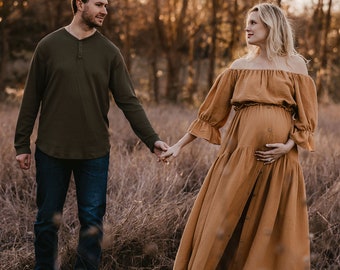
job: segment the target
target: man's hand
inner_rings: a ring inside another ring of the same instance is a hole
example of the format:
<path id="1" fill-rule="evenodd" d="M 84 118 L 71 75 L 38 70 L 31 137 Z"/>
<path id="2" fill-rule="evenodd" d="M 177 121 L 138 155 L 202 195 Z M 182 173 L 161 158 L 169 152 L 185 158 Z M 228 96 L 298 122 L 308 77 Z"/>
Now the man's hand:
<path id="1" fill-rule="evenodd" d="M 31 154 L 20 154 L 16 156 L 16 159 L 19 164 L 20 168 L 24 170 L 28 170 L 30 168 L 31 162 Z"/>
<path id="2" fill-rule="evenodd" d="M 165 142 L 161 141 L 156 141 L 154 144 L 154 152 L 159 159 L 161 155 L 165 150 L 166 152 L 169 147 Z"/>

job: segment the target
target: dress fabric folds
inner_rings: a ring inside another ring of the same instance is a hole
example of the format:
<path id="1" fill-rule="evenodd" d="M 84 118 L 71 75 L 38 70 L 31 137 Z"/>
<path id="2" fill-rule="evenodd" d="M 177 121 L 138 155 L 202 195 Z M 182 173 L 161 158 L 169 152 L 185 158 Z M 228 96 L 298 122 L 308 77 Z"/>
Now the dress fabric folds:
<path id="1" fill-rule="evenodd" d="M 290 137 L 299 146 L 310 151 L 314 150 L 313 133 L 317 125 L 317 102 L 315 85 L 310 76 L 279 70 L 226 69 L 216 80 L 200 109 L 197 118 L 190 126 L 188 132 L 215 144 L 221 144 L 217 157 L 210 169 L 198 194 L 184 230 L 174 266 L 174 270 L 213 270 L 217 269 L 240 270 L 303 270 L 310 268 L 309 234 L 305 187 L 302 170 L 298 160 L 298 147 L 296 146 L 287 154 L 269 165 L 265 165 L 254 157 L 254 151 L 269 149 L 264 146 L 270 143 L 286 143 Z M 232 109 L 236 110 L 221 143 L 220 128 L 225 125 Z M 223 259 L 229 262 L 224 264 Z"/>

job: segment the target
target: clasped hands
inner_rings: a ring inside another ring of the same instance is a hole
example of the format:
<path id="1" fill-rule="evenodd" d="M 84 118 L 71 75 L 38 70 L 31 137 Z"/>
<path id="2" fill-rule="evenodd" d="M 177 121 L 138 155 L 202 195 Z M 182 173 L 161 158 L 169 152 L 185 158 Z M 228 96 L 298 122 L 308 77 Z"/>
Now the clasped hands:
<path id="1" fill-rule="evenodd" d="M 180 150 L 180 146 L 179 148 L 176 144 L 170 147 L 165 143 L 161 141 L 156 141 L 155 143 L 154 152 L 158 158 L 158 161 L 163 162 L 167 164 L 169 164 L 169 159 L 171 156 L 175 157 L 179 154 Z"/>

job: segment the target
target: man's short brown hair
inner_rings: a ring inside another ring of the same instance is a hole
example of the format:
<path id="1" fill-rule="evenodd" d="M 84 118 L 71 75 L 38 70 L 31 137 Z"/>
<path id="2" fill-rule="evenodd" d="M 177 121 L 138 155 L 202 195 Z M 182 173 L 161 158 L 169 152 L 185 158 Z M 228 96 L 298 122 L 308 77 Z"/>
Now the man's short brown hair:
<path id="1" fill-rule="evenodd" d="M 77 2 L 76 4 L 77 0 L 71 0 L 71 5 L 73 14 L 75 14 L 77 12 L 78 8 L 77 7 Z M 84 3 L 86 3 L 89 1 L 87 0 L 80 0 Z"/>

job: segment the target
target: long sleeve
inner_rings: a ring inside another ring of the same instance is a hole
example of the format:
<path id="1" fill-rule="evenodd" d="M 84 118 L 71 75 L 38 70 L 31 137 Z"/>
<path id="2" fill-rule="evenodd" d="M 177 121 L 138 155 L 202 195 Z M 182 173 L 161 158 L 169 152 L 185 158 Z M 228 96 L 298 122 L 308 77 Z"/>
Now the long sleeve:
<path id="1" fill-rule="evenodd" d="M 314 151 L 314 133 L 317 126 L 318 116 L 318 109 L 316 88 L 314 83 L 312 79 L 308 76 L 296 76 L 294 85 L 295 91 L 295 97 L 297 108 L 297 113 L 295 116 L 294 126 L 291 132 L 290 137 L 296 144 L 305 149 L 310 151 Z"/>
<path id="2" fill-rule="evenodd" d="M 69 159 L 88 159 L 100 157 L 110 152 L 110 141 L 108 113 L 110 106 L 109 89 L 111 90 L 118 105 L 123 111 L 138 137 L 152 150 L 154 142 L 158 139 L 147 118 L 144 111 L 135 94 L 123 60 L 118 48 L 109 40 L 98 32 L 82 40 L 78 40 L 62 27 L 42 39 L 39 43 L 33 58 L 26 86 L 18 121 L 15 142 L 15 146 L 18 154 L 30 152 L 30 137 L 40 108 L 39 123 L 37 131 L 36 146 L 45 153 L 53 157 Z"/>
<path id="3" fill-rule="evenodd" d="M 24 91 L 24 94 L 20 110 L 16 127 L 15 136 L 15 140 L 14 144 L 16 149 L 17 154 L 31 153 L 30 146 L 30 139 L 39 109 L 44 89 L 45 68 L 44 67 L 43 61 L 38 48 L 37 48 L 34 55 L 32 59 L 30 68 Z"/>
<path id="4" fill-rule="evenodd" d="M 197 137 L 203 138 L 211 143 L 216 144 L 221 144 L 221 135 L 219 129 L 225 124 L 227 120 L 232 106 L 230 102 L 233 94 L 233 90 L 235 85 L 236 79 L 236 74 L 233 70 L 227 69 L 218 76 L 210 90 L 204 101 L 200 107 L 197 119 L 189 126 L 188 132 Z"/>
<path id="5" fill-rule="evenodd" d="M 129 75 L 122 57 L 120 54 L 117 54 L 116 59 L 117 60 L 111 73 L 110 88 L 113 94 L 114 99 L 117 105 L 123 112 L 125 116 L 129 122 L 132 128 L 135 133 L 148 147 L 152 152 L 155 141 L 159 140 L 158 136 L 153 129 L 146 115 L 144 110 L 135 94 L 133 86 Z"/>

